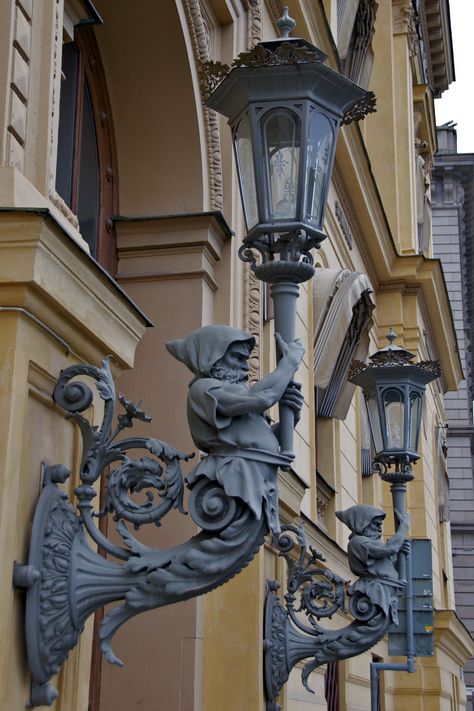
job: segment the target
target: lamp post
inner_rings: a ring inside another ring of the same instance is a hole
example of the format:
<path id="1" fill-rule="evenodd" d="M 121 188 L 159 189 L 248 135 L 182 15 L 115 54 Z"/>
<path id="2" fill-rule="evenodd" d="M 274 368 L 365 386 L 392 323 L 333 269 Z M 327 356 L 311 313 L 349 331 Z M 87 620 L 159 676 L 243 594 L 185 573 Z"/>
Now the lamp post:
<path id="1" fill-rule="evenodd" d="M 370 357 L 371 364 L 353 361 L 350 368 L 349 381 L 362 387 L 367 410 L 374 449 L 374 464 L 383 480 L 391 484 L 392 504 L 395 513 L 404 514 L 407 483 L 413 479 L 412 464 L 420 458 L 418 447 L 424 394 L 426 385 L 441 375 L 440 364 L 436 361 L 413 362 L 415 355 L 395 344 L 396 335 L 391 328 L 387 336 L 389 344 Z M 378 709 L 378 671 L 385 670 L 414 672 L 415 643 L 414 638 L 414 599 L 411 552 L 407 553 L 401 550 L 398 556 L 398 569 L 400 582 L 404 584 L 406 603 L 406 663 L 371 662 L 371 711 Z M 394 527 L 398 528 L 397 516 Z"/>
<path id="2" fill-rule="evenodd" d="M 231 68 L 209 62 L 202 74 L 210 92 L 205 105 L 229 118 L 247 232 L 239 251 L 240 258 L 250 263 L 257 278 L 270 284 L 270 293 L 274 302 L 275 328 L 287 343 L 294 340 L 299 285 L 314 275 L 312 248 L 318 248 L 324 238 L 324 215 L 340 125 L 361 118 L 374 109 L 375 97 L 325 65 L 326 55 L 307 41 L 288 37 L 295 24 L 286 11 L 279 22 L 282 38 L 262 43 L 233 61 Z M 394 508 L 400 515 L 396 533 L 385 545 L 378 541 L 377 558 L 385 559 L 383 576 L 369 558 L 364 565 L 357 559 L 356 542 L 370 524 L 380 539 L 384 511 L 360 504 L 337 515 L 351 529 L 354 542 L 348 548 L 350 568 L 359 578 L 348 591 L 349 605 L 354 621 L 340 630 L 326 630 L 316 622 L 344 608 L 344 581 L 320 564 L 322 558 L 314 549 L 308 558 L 303 528 L 284 525 L 282 537 L 273 543 L 287 559 L 289 574 L 284 608 L 274 593 L 279 583 L 269 583 L 265 614 L 265 679 L 268 711 L 280 709 L 276 700 L 293 667 L 304 658 L 314 658 L 303 667 L 303 683 L 308 687 L 309 673 L 323 663 L 354 656 L 372 647 L 396 621 L 397 592 L 407 585 L 405 556 L 401 553 L 398 570 L 391 564 L 392 554 L 401 552 L 409 528 L 405 512 L 406 483 L 413 478 L 411 466 L 419 457 L 417 452 L 423 394 L 426 384 L 440 375 L 438 363 L 412 364 L 413 355 L 392 343 L 396 334 L 389 333 L 389 346 L 373 356 L 371 364 L 353 363 L 349 379 L 364 388 L 376 453 L 375 459 L 383 479 L 391 483 Z M 294 423 L 293 412 L 280 403 L 280 442 L 282 454 L 292 457 Z M 303 623 L 295 608 L 296 592 L 300 592 L 299 611 L 306 613 L 309 624 Z M 291 551 L 295 544 L 290 535 L 295 536 L 301 550 L 298 562 Z M 412 670 L 413 660 L 403 668 Z"/>
<path id="3" fill-rule="evenodd" d="M 307 660 L 302 669 L 302 682 L 309 691 L 309 675 L 320 665 L 358 655 L 374 646 L 393 626 L 398 627 L 397 609 L 399 594 L 406 597 L 406 663 L 371 663 L 372 692 L 371 709 L 377 709 L 377 674 L 380 669 L 413 672 L 415 655 L 411 558 L 404 544 L 408 531 L 408 521 L 405 511 L 406 483 L 413 479 L 412 464 L 419 459 L 418 446 L 424 392 L 427 384 L 440 376 L 440 365 L 432 360 L 413 364 L 414 354 L 393 344 L 396 336 L 391 329 L 388 336 L 389 345 L 371 356 L 369 364 L 353 360 L 349 375 L 350 381 L 362 387 L 366 401 L 375 449 L 375 462 L 384 480 L 390 483 L 394 509 L 397 513 L 396 532 L 384 545 L 381 540 L 384 512 L 372 506 L 358 504 L 335 514 L 351 531 L 348 548 L 349 568 L 358 577 L 347 590 L 345 581 L 323 565 L 324 559 L 316 550 L 308 547 L 302 526 L 288 525 L 282 527 L 283 534 L 275 544 L 287 561 L 289 573 L 283 607 L 275 593 L 280 584 L 270 580 L 265 609 L 265 681 L 268 711 L 279 711 L 278 696 L 293 667 L 302 661 Z M 349 625 L 335 630 L 324 628 L 319 621 L 345 609 L 347 604 L 354 620 Z M 400 561 L 396 569 L 391 560 L 397 553 Z M 295 556 L 295 544 L 300 548 L 300 554 Z"/>
<path id="4" fill-rule="evenodd" d="M 257 278 L 270 284 L 270 293 L 274 303 L 275 329 L 287 343 L 295 340 L 296 306 L 300 284 L 315 274 L 310 249 L 319 247 L 324 238 L 324 215 L 333 166 L 338 132 L 341 125 L 362 117 L 374 109 L 375 97 L 326 65 L 327 55 L 304 39 L 288 37 L 295 24 L 285 7 L 284 16 L 277 22 L 283 37 L 257 44 L 251 51 L 239 55 L 230 68 L 210 62 L 203 69 L 205 85 L 212 90 L 205 105 L 227 117 L 231 130 L 247 233 L 239 252 L 241 259 L 250 263 Z M 284 405 L 280 405 L 280 441 L 282 453 L 292 458 L 294 421 L 293 411 Z M 225 78 L 215 87 L 227 70 Z"/>

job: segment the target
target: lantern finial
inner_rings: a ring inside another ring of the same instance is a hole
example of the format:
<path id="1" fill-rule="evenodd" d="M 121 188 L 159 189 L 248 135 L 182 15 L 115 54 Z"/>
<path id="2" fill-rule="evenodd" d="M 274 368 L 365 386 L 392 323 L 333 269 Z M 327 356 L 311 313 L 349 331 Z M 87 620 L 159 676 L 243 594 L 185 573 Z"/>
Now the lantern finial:
<path id="1" fill-rule="evenodd" d="M 386 337 L 389 342 L 389 348 L 393 346 L 394 342 L 398 336 L 394 331 L 392 327 L 390 327 L 389 332 L 386 336 Z"/>
<path id="2" fill-rule="evenodd" d="M 280 31 L 281 37 L 285 39 L 290 37 L 290 33 L 296 26 L 296 21 L 289 16 L 288 8 L 286 5 L 283 9 L 283 16 L 278 20 L 277 20 L 276 24 Z"/>

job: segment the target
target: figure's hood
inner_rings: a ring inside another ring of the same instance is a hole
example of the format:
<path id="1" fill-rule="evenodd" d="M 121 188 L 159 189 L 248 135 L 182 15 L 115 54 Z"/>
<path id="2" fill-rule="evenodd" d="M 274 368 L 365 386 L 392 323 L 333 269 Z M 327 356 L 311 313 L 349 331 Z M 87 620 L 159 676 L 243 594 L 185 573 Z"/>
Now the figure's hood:
<path id="1" fill-rule="evenodd" d="M 230 345 L 237 342 L 248 342 L 251 350 L 255 345 L 255 338 L 246 332 L 224 325 L 209 325 L 196 330 L 183 339 L 165 342 L 166 348 L 175 358 L 185 364 L 196 377 L 209 377 L 210 370 L 219 359 L 223 357 Z"/>
<path id="2" fill-rule="evenodd" d="M 362 535 L 367 526 L 376 518 L 380 518 L 384 519 L 386 515 L 385 512 L 373 506 L 359 504 L 361 505 L 355 505 L 344 511 L 337 511 L 336 514 L 337 518 L 343 522 L 352 532 L 351 537 L 354 535 Z"/>

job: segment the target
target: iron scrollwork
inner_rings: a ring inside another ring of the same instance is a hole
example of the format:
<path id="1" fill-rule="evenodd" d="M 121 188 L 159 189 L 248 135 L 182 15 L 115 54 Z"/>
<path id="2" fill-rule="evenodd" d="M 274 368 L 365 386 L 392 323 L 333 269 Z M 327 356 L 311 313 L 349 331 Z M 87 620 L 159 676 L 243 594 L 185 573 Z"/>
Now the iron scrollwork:
<path id="1" fill-rule="evenodd" d="M 101 652 L 109 662 L 122 665 L 111 649 L 112 638 L 121 625 L 136 614 L 203 594 L 228 581 L 252 560 L 269 530 L 278 530 L 277 469 L 291 461 L 280 454 L 279 439 L 262 413 L 288 392 L 297 410 L 301 407 L 300 397 L 291 380 L 304 352 L 299 343 L 282 345 L 287 350 L 275 372 L 258 382 L 258 397 L 244 382 L 248 369 L 246 362 L 255 342 L 251 335 L 225 326 L 209 326 L 194 332 L 184 339 L 166 344 L 170 352 L 193 371 L 188 411 L 197 410 L 188 419 L 195 444 L 208 456 L 203 456 L 188 476 L 189 513 L 200 531 L 187 541 L 168 549 L 145 546 L 132 532 L 145 524 L 160 526 L 163 517 L 173 509 L 185 514 L 183 499 L 185 484 L 181 464 L 193 457 L 156 438 L 122 436 L 138 420 L 147 423 L 152 419 L 137 405 L 120 395 L 121 410 L 114 426 L 116 394 L 108 356 L 99 367 L 85 364 L 73 365 L 62 372 L 53 393 L 54 401 L 79 425 L 83 445 L 75 507 L 61 487 L 71 474 L 63 464 L 45 466 L 42 492 L 35 510 L 28 565 L 15 564 L 14 585 L 26 589 L 26 634 L 29 665 L 32 677 L 30 706 L 51 705 L 59 692 L 49 683 L 79 639 L 88 616 L 107 603 L 122 601 L 105 614 L 99 630 Z M 93 402 L 93 390 L 83 379 L 91 379 L 104 405 L 101 426 L 94 426 L 83 414 Z M 116 521 L 122 545 L 112 542 L 100 529 L 96 522 L 110 513 Z M 245 445 L 246 428 L 253 444 L 256 432 L 260 432 L 263 447 L 255 451 Z M 102 510 L 94 510 L 100 478 L 106 481 Z M 232 443 L 232 414 L 226 417 L 226 407 L 236 413 L 242 410 Z M 108 556 L 104 558 L 90 546 L 85 534 Z M 225 443 L 220 440 L 220 426 L 225 418 Z M 232 370 L 232 359 L 238 357 L 238 367 Z M 221 399 L 221 409 L 211 407 Z M 253 414 L 247 414 L 252 399 Z"/>
<path id="2" fill-rule="evenodd" d="M 323 565 L 325 561 L 321 554 L 308 544 L 303 526 L 285 525 L 276 546 L 287 562 L 288 576 L 283 606 L 277 596 L 278 581 L 269 581 L 265 610 L 264 634 L 265 676 L 267 711 L 280 711 L 277 698 L 291 671 L 298 662 L 307 659 L 302 671 L 302 683 L 310 693 L 309 676 L 318 667 L 326 663 L 358 655 L 374 646 L 384 635 L 390 624 L 397 624 L 397 592 L 404 586 L 395 567 L 396 555 L 403 545 L 408 528 L 407 514 L 399 515 L 400 526 L 394 536 L 384 544 L 381 540 L 381 522 L 385 516 L 384 512 L 371 506 L 357 505 L 335 514 L 351 529 L 348 552 L 351 571 L 360 577 L 351 584 Z M 344 613 L 348 610 L 353 618 L 349 624 L 338 629 L 327 629 L 318 622 L 322 619 L 331 617 L 338 612 Z"/>

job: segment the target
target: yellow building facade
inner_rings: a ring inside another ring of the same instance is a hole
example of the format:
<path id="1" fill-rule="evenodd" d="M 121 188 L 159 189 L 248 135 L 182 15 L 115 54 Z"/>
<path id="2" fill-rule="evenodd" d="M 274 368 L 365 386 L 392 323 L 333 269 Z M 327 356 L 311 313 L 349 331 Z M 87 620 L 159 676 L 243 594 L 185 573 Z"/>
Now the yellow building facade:
<path id="1" fill-rule="evenodd" d="M 284 10 L 279 0 L 96 0 L 2 0 L 0 8 L 0 105 L 3 119 L 0 136 L 0 477 L 0 539 L 5 571 L 0 593 L 1 665 L 0 709 L 20 711 L 28 699 L 30 681 L 24 645 L 23 594 L 11 587 L 13 564 L 27 559 L 33 511 L 40 491 L 44 464 L 63 463 L 76 470 L 81 456 L 78 430 L 54 404 L 50 396 L 61 370 L 78 361 L 97 365 L 109 353 L 119 390 L 142 404 L 155 421 L 135 427 L 139 434 L 156 436 L 184 451 L 194 450 L 186 419 L 187 373 L 166 352 L 164 342 L 214 322 L 250 330 L 258 342 L 251 360 L 251 379 L 257 379 L 274 367 L 273 320 L 267 292 L 236 255 L 245 231 L 228 127 L 215 113 L 203 107 L 199 66 L 209 60 L 230 62 L 240 52 L 277 34 L 275 23 Z M 361 393 L 346 385 L 347 352 L 362 358 L 382 345 L 390 326 L 399 334 L 399 343 L 422 359 L 439 359 L 444 374 L 426 392 L 419 460 L 408 493 L 412 537 L 432 540 L 435 655 L 417 660 L 416 673 L 386 672 L 381 676 L 381 710 L 452 710 L 466 707 L 461 668 L 473 652 L 472 641 L 455 612 L 449 525 L 439 513 L 448 479 L 438 436 L 444 421 L 442 392 L 455 389 L 463 376 L 441 263 L 432 257 L 429 182 L 436 137 L 433 99 L 453 80 L 448 0 L 384 0 L 288 0 L 298 33 L 328 54 L 328 64 L 376 93 L 377 112 L 341 129 L 326 214 L 327 239 L 315 255 L 316 277 L 300 288 L 297 331 L 307 351 L 298 375 L 306 399 L 296 434 L 294 468 L 280 474 L 280 514 L 283 522 L 303 521 L 309 540 L 325 556 L 329 568 L 348 580 L 347 534 L 333 512 L 361 502 L 387 510 L 386 535 L 394 524 L 388 487 L 370 469 L 370 449 Z M 115 648 L 126 664 L 121 670 L 101 661 L 93 618 L 54 683 L 61 693 L 52 708 L 58 711 L 264 711 L 263 612 L 267 578 L 285 582 L 286 568 L 268 541 L 249 566 L 229 583 L 203 597 L 137 616 L 116 634 Z M 338 664 L 337 702 L 328 700 L 326 667 L 311 674 L 312 695 L 302 687 L 298 668 L 294 670 L 279 699 L 284 711 L 370 709 L 369 662 L 389 659 L 385 640 L 369 652 Z M 159 529 L 140 533 L 145 544 L 166 547 L 187 539 L 195 530 L 190 518 L 172 514 Z M 100 404 L 94 401 L 90 417 L 100 416 Z M 71 496 L 78 477 L 67 488 Z"/>

